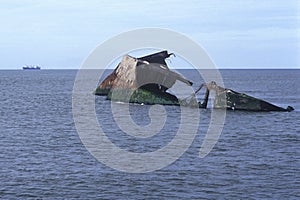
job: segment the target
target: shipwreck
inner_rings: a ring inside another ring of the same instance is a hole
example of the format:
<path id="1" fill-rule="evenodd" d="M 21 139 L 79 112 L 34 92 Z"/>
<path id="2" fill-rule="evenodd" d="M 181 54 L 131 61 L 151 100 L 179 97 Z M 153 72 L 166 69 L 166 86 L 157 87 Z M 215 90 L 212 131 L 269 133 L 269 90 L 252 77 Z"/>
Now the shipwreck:
<path id="1" fill-rule="evenodd" d="M 174 95 L 168 91 L 175 83 L 177 80 L 191 87 L 193 83 L 178 73 L 169 69 L 165 60 L 174 54 L 163 51 L 153 54 L 138 58 L 127 55 L 123 56 L 122 60 L 110 75 L 105 78 L 96 89 L 94 93 L 96 95 L 106 96 L 108 100 L 142 104 L 180 105 L 203 108 L 206 109 L 211 91 L 215 91 L 215 96 L 213 106 L 215 108 L 235 110 L 256 111 L 291 111 L 295 109 L 290 106 L 283 108 L 275 105 L 263 100 L 219 86 L 213 81 L 209 83 L 201 84 L 199 88 L 192 94 L 193 98 L 186 102 L 187 98 L 179 99 Z M 204 99 L 202 102 L 198 102 L 195 97 L 202 88 L 206 88 Z"/>

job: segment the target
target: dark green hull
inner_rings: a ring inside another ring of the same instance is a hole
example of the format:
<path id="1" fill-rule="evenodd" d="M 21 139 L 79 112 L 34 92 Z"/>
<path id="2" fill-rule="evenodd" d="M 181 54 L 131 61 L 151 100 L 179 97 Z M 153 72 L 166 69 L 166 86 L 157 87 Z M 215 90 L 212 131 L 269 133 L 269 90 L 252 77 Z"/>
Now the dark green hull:
<path id="1" fill-rule="evenodd" d="M 224 107 L 230 110 L 234 110 L 255 111 L 291 111 L 294 109 L 291 107 L 283 108 L 272 104 L 263 100 L 241 93 L 239 93 L 229 89 L 225 89 L 225 94 L 226 104 L 224 104 L 224 94 L 217 95 L 215 99 L 215 102 L 214 107 L 217 108 L 224 108 Z"/>

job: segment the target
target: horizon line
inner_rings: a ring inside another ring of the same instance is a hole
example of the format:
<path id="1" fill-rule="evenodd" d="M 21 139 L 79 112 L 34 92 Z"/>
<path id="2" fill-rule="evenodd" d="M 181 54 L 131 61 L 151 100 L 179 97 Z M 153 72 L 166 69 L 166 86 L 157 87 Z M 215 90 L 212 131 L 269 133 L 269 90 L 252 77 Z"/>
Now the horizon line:
<path id="1" fill-rule="evenodd" d="M 265 67 L 267 68 L 250 67 L 236 68 L 234 67 L 230 68 L 225 67 L 223 68 L 215 68 L 218 70 L 299 70 L 300 68 L 300 67 L 294 67 L 276 68 L 271 68 Z M 42 68 L 39 70 L 32 70 L 34 71 L 51 70 L 80 70 L 80 68 Z M 172 71 L 172 69 L 179 70 L 192 70 L 197 68 L 171 68 Z M 15 69 L 1 68 L 0 69 L 1 70 L 19 70 L 23 71 L 23 70 L 22 68 Z M 101 70 L 101 68 L 97 69 L 91 68 L 86 69 L 84 70 Z M 212 70 L 212 68 L 202 68 L 200 69 L 207 70 Z M 105 68 L 105 70 L 113 70 L 116 68 Z M 26 70 L 24 70 L 24 71 L 28 71 Z"/>

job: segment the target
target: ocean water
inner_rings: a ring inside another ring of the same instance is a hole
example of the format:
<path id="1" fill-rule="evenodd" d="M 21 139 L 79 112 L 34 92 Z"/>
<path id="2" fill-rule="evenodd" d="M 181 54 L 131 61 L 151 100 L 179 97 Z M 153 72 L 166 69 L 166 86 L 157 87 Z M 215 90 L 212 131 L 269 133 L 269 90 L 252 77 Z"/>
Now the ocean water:
<path id="1" fill-rule="evenodd" d="M 204 158 L 199 158 L 199 150 L 207 130 L 211 109 L 200 111 L 201 119 L 198 132 L 193 142 L 187 151 L 173 163 L 157 171 L 137 174 L 117 171 L 103 164 L 91 155 L 81 141 L 75 127 L 72 111 L 72 92 L 77 70 L 43 70 L 39 71 L 4 70 L 0 72 L 0 178 L 0 199 L 71 199 L 75 198 L 86 199 L 245 199 L 300 199 L 300 88 L 300 70 L 220 70 L 226 87 L 266 100 L 283 107 L 290 105 L 296 109 L 292 112 L 256 112 L 228 111 L 222 134 L 211 152 Z M 132 152 L 146 152 L 161 148 L 173 139 L 178 129 L 180 110 L 177 106 L 166 106 L 167 117 L 166 125 L 157 136 L 150 139 L 136 139 L 123 133 L 115 122 L 110 110 L 110 102 L 103 97 L 96 97 L 96 113 L 99 123 L 106 131 L 107 136 L 119 147 Z M 148 113 L 151 106 L 130 105 L 131 118 L 139 125 L 143 126 L 151 122 Z M 179 70 L 182 74 L 195 82 L 195 87 L 201 83 L 193 70 Z M 121 110 L 123 104 L 118 104 Z"/>

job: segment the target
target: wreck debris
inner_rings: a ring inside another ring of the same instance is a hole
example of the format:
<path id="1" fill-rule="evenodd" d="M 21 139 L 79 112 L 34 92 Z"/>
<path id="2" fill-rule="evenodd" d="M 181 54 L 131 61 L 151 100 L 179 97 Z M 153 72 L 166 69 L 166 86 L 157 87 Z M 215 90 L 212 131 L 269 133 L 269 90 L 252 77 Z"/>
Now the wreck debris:
<path id="1" fill-rule="evenodd" d="M 191 99 L 187 101 L 188 97 L 184 99 L 179 99 L 174 95 L 166 91 L 173 86 L 176 81 L 180 81 L 191 87 L 194 84 L 181 75 L 169 69 L 165 61 L 165 59 L 171 56 L 166 50 L 153 54 L 138 58 L 135 58 L 128 55 L 125 55 L 114 71 L 102 81 L 95 91 L 95 95 L 106 95 L 108 100 L 144 104 L 180 105 L 203 108 L 207 108 L 210 92 L 214 90 L 216 94 L 214 102 L 214 108 L 235 110 L 258 111 L 290 111 L 295 110 L 291 107 L 283 108 L 245 94 L 236 92 L 230 89 L 223 88 L 219 86 L 213 81 L 207 84 L 203 84 L 191 95 Z M 197 102 L 196 95 L 204 86 L 206 89 L 205 97 L 203 102 Z"/>
<path id="2" fill-rule="evenodd" d="M 213 81 L 207 84 L 202 84 L 200 87 L 196 92 L 197 93 L 204 85 L 206 88 L 206 95 L 204 101 L 201 105 L 204 108 L 208 107 L 207 106 L 208 96 L 210 91 L 212 90 L 216 92 L 216 94 L 214 102 L 214 108 L 224 108 L 232 110 L 258 111 L 287 111 L 289 112 L 295 109 L 289 105 L 287 108 L 284 108 L 277 106 L 265 101 L 245 94 L 234 91 L 230 89 L 223 88 L 219 86 Z"/>

